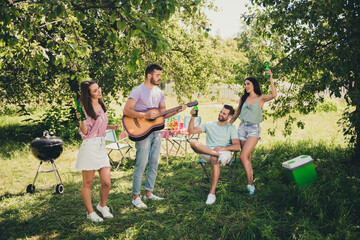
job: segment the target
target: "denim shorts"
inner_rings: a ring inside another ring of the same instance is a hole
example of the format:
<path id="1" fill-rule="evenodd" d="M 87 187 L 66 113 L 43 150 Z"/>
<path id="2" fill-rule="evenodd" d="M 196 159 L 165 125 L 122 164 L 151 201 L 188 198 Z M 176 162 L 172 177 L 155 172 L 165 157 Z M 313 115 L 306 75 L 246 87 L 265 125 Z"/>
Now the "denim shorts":
<path id="1" fill-rule="evenodd" d="M 238 135 L 239 139 L 244 141 L 249 137 L 257 137 L 257 138 L 261 139 L 260 135 L 261 129 L 259 124 L 256 124 L 248 122 L 241 122 L 238 129 Z"/>

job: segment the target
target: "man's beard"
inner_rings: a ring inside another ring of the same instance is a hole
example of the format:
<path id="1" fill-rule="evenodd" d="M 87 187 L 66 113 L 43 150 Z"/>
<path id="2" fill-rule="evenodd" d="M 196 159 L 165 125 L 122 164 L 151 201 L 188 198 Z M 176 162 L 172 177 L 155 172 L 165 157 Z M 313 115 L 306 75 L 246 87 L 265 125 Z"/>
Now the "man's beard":
<path id="1" fill-rule="evenodd" d="M 155 85 L 159 85 L 159 83 L 156 83 L 153 77 L 151 77 L 150 82 L 151 84 Z"/>
<path id="2" fill-rule="evenodd" d="M 226 120 L 226 119 L 220 116 L 218 117 L 218 121 L 223 122 L 227 121 Z"/>

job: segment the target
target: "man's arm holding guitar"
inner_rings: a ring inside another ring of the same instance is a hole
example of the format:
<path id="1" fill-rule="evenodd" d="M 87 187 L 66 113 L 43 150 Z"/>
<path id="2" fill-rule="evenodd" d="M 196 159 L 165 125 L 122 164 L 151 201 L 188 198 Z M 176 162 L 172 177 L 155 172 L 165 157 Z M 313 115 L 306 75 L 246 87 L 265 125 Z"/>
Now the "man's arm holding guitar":
<path id="1" fill-rule="evenodd" d="M 137 118 L 154 119 L 158 117 L 158 113 L 151 111 L 144 111 L 146 112 L 139 111 L 139 112 L 133 109 L 136 104 L 135 100 L 131 98 L 129 98 L 124 106 L 123 115 L 132 118 Z M 186 104 L 182 104 L 177 111 L 171 112 L 170 112 L 164 116 L 164 118 L 168 118 L 180 112 L 185 110 L 188 106 Z M 162 113 L 166 111 L 166 109 L 165 102 L 161 102 L 159 105 L 159 109 L 160 113 Z"/>
<path id="2" fill-rule="evenodd" d="M 126 103 L 124 107 L 123 114 L 124 115 L 128 117 L 135 118 L 140 118 L 153 119 L 157 117 L 157 113 L 149 111 L 145 112 L 139 112 L 133 109 L 136 104 L 136 102 L 134 99 L 130 98 L 129 98 Z"/>

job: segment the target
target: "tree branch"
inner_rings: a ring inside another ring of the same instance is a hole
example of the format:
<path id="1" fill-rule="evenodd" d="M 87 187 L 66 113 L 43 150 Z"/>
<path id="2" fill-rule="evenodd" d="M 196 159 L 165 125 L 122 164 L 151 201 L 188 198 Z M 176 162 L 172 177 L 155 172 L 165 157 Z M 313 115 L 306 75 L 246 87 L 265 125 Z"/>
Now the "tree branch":
<path id="1" fill-rule="evenodd" d="M 98 8 L 102 9 L 109 8 L 118 8 L 120 7 L 115 7 L 115 2 L 117 1 L 111 1 L 107 3 L 100 5 L 92 5 L 84 6 L 84 5 L 82 6 L 74 3 L 74 1 L 70 1 L 70 2 L 75 8 L 83 11 L 85 10 Z"/>
<path id="2" fill-rule="evenodd" d="M 56 21 L 49 22 L 38 27 L 42 28 L 48 25 L 59 22 L 63 21 L 63 19 L 58 19 L 60 20 L 54 20 Z"/>
<path id="3" fill-rule="evenodd" d="M 19 2 L 24 2 L 27 0 L 7 0 L 10 5 L 13 5 Z"/>

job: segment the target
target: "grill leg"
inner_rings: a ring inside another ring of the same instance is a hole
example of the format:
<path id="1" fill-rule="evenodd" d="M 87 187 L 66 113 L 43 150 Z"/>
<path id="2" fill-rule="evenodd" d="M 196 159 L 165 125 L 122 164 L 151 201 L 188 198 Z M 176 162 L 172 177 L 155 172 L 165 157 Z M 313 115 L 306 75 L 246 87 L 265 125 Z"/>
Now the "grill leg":
<path id="1" fill-rule="evenodd" d="M 53 169 L 57 183 L 58 184 L 59 184 L 58 177 L 60 181 L 61 184 L 62 182 L 62 181 L 59 173 L 55 164 L 53 160 L 51 160 L 51 164 L 52 162 Z"/>
<path id="2" fill-rule="evenodd" d="M 34 186 L 35 184 L 35 182 L 37 178 L 38 174 L 40 171 L 40 169 L 42 165 L 43 161 L 40 161 L 40 163 L 35 177 L 33 183 Z"/>

